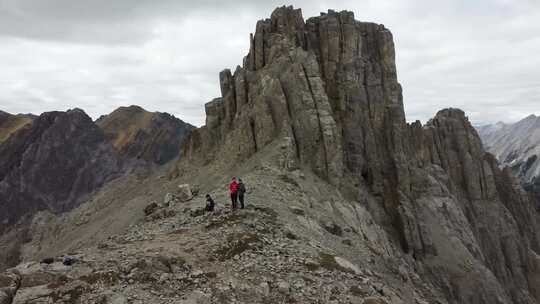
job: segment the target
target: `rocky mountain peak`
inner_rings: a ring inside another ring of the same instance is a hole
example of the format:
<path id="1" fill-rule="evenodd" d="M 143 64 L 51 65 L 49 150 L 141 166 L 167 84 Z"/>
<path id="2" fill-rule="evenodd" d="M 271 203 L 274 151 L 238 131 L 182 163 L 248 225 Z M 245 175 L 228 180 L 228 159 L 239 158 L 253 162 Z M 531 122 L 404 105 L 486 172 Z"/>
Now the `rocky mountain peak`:
<path id="1" fill-rule="evenodd" d="M 116 150 L 124 157 L 129 158 L 140 159 L 161 165 L 164 164 L 179 155 L 180 146 L 184 138 L 194 127 L 167 113 L 149 112 L 138 106 L 133 105 L 128 107 L 120 107 L 108 115 L 99 118 L 96 123 L 104 132 L 107 140 L 111 141 Z"/>
<path id="2" fill-rule="evenodd" d="M 0 244 L 5 250 L 0 251 L 0 268 L 16 263 L 20 257 L 25 235 L 28 235 L 34 216 L 41 212 L 54 216 L 69 212 L 88 200 L 105 185 L 117 178 L 146 167 L 152 163 L 160 165 L 179 156 L 179 148 L 185 136 L 193 127 L 166 113 L 150 113 L 137 106 L 132 106 L 119 109 L 95 122 L 82 110 L 77 108 L 63 112 L 57 111 L 44 113 L 39 116 L 0 114 L 0 135 L 4 135 L 7 139 L 0 143 L 0 221 Z"/>
<path id="3" fill-rule="evenodd" d="M 119 165 L 111 146 L 106 141 L 103 133 L 82 110 L 75 109 L 64 112 L 47 112 L 34 119 L 27 128 L 22 129 L 14 136 L 9 137 L 0 147 L 0 182 L 0 220 L 2 228 L 14 223 L 23 215 L 46 209 L 55 212 L 60 212 L 71 209 L 75 205 L 83 201 L 85 197 L 119 170 Z"/>
<path id="4" fill-rule="evenodd" d="M 491 125 L 480 127 L 478 131 L 488 151 L 494 154 L 502 167 L 508 167 L 508 171 L 512 172 L 520 181 L 523 187 L 535 196 L 538 202 L 540 209 L 540 118 L 535 115 L 530 115 L 516 123 L 506 124 L 502 127 Z"/>
<path id="5" fill-rule="evenodd" d="M 53 225 L 34 220 L 33 231 L 63 231 L 73 247 L 81 248 L 80 263 L 63 267 L 57 259 L 47 259 L 53 270 L 60 266 L 67 279 L 39 280 L 40 300 L 68 299 L 76 301 L 171 302 L 178 301 L 179 294 L 194 303 L 231 302 L 257 303 L 261 302 L 444 303 L 536 303 L 540 298 L 540 234 L 538 212 L 507 170 L 501 170 L 493 156 L 485 153 L 480 138 L 462 110 L 449 108 L 440 111 L 429 123 L 406 124 L 400 84 L 397 79 L 392 33 L 382 25 L 357 21 L 351 12 L 332 12 L 304 20 L 300 10 L 280 6 L 269 18 L 258 22 L 242 67 L 219 73 L 221 95 L 205 105 L 206 125 L 191 132 L 181 147 L 182 158 L 176 163 L 168 181 L 155 175 L 146 179 L 121 181 L 95 201 Z M 97 121 L 112 142 L 109 149 L 138 153 L 147 148 L 136 140 L 152 123 L 154 116 L 135 108 L 124 108 Z M 229 211 L 226 183 L 233 176 L 242 176 L 248 187 L 248 209 Z M 31 263 L 19 266 L 19 279 L 34 278 L 35 273 L 51 273 L 47 266 Z M 82 241 L 98 237 L 85 235 L 83 226 L 99 233 L 102 243 L 82 249 Z M 208 214 L 201 209 L 206 199 L 197 192 L 211 194 L 217 203 L 215 213 Z M 121 219 L 126 230 L 118 235 L 99 225 Z M 31 298 L 35 289 L 15 287 L 19 299 Z M 38 253 L 41 239 L 51 240 L 43 233 L 32 239 Z M 116 188 L 119 194 L 112 204 L 109 196 Z M 185 182 L 201 184 L 194 192 Z M 4 280 L 16 286 L 17 278 Z"/>
<path id="6" fill-rule="evenodd" d="M 390 138 L 383 134 L 394 128 L 399 128 L 405 124 L 400 85 L 395 72 L 394 49 L 391 33 L 381 25 L 356 21 L 352 13 L 345 11 L 340 13 L 332 11 L 304 21 L 300 10 L 289 7 L 276 8 L 270 19 L 258 21 L 243 68 L 237 67 L 233 75 L 228 69 L 220 73 L 220 84 L 222 95 L 205 106 L 207 116 L 206 127 L 193 135 L 190 144 L 186 145 L 186 154 L 195 155 L 194 150 L 205 151 L 207 161 L 215 158 L 212 152 L 219 146 L 228 146 L 227 141 L 235 139 L 243 143 L 242 147 L 224 152 L 229 164 L 235 164 L 237 159 L 245 158 L 266 146 L 276 138 L 285 138 L 289 143 L 287 167 L 295 168 L 294 159 L 310 166 L 323 177 L 337 182 L 341 174 L 345 159 L 347 167 L 360 177 L 364 174 L 377 189 L 382 189 L 382 178 L 369 169 L 369 163 L 375 166 L 387 164 L 382 161 L 368 162 L 368 158 L 378 159 L 388 154 L 376 148 L 384 150 L 393 145 Z M 342 133 L 347 133 L 344 138 L 347 149 L 341 153 Z"/>
<path id="7" fill-rule="evenodd" d="M 525 227 L 538 227 L 537 215 L 530 212 L 533 205 L 522 197 L 512 178 L 498 168 L 495 159 L 485 154 L 481 140 L 463 111 L 451 108 L 442 110 L 424 126 L 419 123 L 406 125 L 400 84 L 397 80 L 394 46 L 391 32 L 381 25 L 356 21 L 352 13 L 331 11 L 303 21 L 301 12 L 291 7 L 282 7 L 275 10 L 271 18 L 258 21 L 243 68 L 237 67 L 235 71 L 225 70 L 220 74 L 221 96 L 206 105 L 207 125 L 193 133 L 184 147 L 186 158 L 178 166 L 184 170 L 187 163 L 233 169 L 256 155 L 272 153 L 278 166 L 285 172 L 310 169 L 319 177 L 337 187 L 346 198 L 364 204 L 377 222 L 405 252 L 421 263 L 437 264 L 467 256 L 475 260 L 478 275 L 473 281 L 476 288 L 462 287 L 452 297 L 463 303 L 473 293 L 481 293 L 485 299 L 502 297 L 520 302 L 511 290 L 516 287 L 531 297 L 527 285 L 513 286 L 507 283 L 512 275 L 497 268 L 505 263 L 502 247 L 484 242 L 485 235 L 498 239 L 498 228 L 511 232 L 516 241 L 507 246 L 527 251 L 525 244 L 539 243 L 538 233 Z M 453 277 L 465 274 L 465 269 L 458 267 L 436 277 L 447 277 L 440 287 L 452 289 Z M 461 235 L 459 248 L 448 251 L 445 244 L 455 234 Z M 483 261 L 485 255 L 492 257 L 489 264 Z M 489 204 L 496 204 L 499 211 L 493 211 Z M 535 252 L 522 260 L 535 259 Z M 495 218 L 507 218 L 491 225 Z M 518 261 L 511 267 L 520 268 Z M 440 208 L 451 210 L 449 215 Z M 491 276 L 498 278 L 486 283 Z M 517 276 L 528 276 L 521 271 Z M 494 292 L 493 288 L 505 291 Z"/>
<path id="8" fill-rule="evenodd" d="M 534 114 L 531 114 L 524 119 L 526 120 L 534 120 L 538 118 L 539 117 Z"/>

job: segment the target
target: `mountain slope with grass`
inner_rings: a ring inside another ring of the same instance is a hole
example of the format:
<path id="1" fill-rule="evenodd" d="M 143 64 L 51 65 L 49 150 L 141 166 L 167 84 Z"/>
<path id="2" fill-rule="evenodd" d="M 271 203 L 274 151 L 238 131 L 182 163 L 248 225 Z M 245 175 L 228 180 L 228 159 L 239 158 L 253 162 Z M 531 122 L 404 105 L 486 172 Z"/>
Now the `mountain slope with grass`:
<path id="1" fill-rule="evenodd" d="M 19 129 L 27 125 L 32 121 L 34 117 L 30 115 L 14 115 L 1 111 L 0 112 L 0 144 L 8 139 L 12 133 L 16 132 Z"/>

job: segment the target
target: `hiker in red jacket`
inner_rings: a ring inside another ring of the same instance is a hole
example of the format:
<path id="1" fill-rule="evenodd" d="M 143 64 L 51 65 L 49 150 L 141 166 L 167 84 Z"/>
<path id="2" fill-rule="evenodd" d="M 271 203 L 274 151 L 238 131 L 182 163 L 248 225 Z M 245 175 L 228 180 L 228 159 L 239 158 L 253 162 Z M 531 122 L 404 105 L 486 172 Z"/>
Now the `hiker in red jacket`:
<path id="1" fill-rule="evenodd" d="M 236 177 L 232 177 L 232 180 L 230 184 L 229 185 L 229 189 L 232 205 L 232 209 L 236 209 L 237 205 L 238 189 L 238 184 L 236 181 Z"/>

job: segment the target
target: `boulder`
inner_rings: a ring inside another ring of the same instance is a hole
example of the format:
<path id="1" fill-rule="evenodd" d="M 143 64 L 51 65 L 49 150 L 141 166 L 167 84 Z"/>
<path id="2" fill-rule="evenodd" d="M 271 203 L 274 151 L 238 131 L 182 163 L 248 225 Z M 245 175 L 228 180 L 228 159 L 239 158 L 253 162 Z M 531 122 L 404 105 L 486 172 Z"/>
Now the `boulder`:
<path id="1" fill-rule="evenodd" d="M 337 256 L 334 257 L 336 263 L 341 267 L 344 269 L 348 270 L 356 274 L 362 274 L 361 270 L 355 265 L 349 261 L 341 257 Z"/>
<path id="2" fill-rule="evenodd" d="M 180 202 L 185 202 L 191 200 L 194 196 L 192 192 L 191 187 L 189 184 L 180 184 L 178 187 L 177 197 Z"/>
<path id="3" fill-rule="evenodd" d="M 290 284 L 288 282 L 284 281 L 279 281 L 277 284 L 277 288 L 280 293 L 286 294 L 290 292 Z"/>
<path id="4" fill-rule="evenodd" d="M 9 272 L 0 274 L 0 304 L 11 304 L 15 295 L 17 291 L 21 285 L 21 278 L 19 274 L 15 272 Z"/>

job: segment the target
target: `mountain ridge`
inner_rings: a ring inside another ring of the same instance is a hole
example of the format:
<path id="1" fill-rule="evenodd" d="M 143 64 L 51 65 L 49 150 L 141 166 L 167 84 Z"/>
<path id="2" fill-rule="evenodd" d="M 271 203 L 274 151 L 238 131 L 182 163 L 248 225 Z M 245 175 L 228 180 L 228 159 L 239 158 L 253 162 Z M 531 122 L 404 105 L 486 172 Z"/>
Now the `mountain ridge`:
<path id="1" fill-rule="evenodd" d="M 51 222 L 34 219 L 34 230 L 51 232 L 30 236 L 25 262 L 4 274 L 2 280 L 17 304 L 32 299 L 47 301 L 119 303 L 286 303 L 538 303 L 540 296 L 540 234 L 538 212 L 508 170 L 500 169 L 495 158 L 485 152 L 479 136 L 462 110 L 449 108 L 439 111 L 430 122 L 406 124 L 401 87 L 397 79 L 392 33 L 382 25 L 355 21 L 353 12 L 332 10 L 305 21 L 300 10 L 285 6 L 275 9 L 270 18 L 258 22 L 242 67 L 220 72 L 221 96 L 205 104 L 206 126 L 191 131 L 180 148 L 182 157 L 157 171 L 128 177 L 77 210 Z M 241 176 L 248 186 L 248 210 L 228 211 L 226 186 L 231 176 Z M 50 268 L 31 261 L 45 256 L 39 250 L 42 239 L 68 245 L 54 252 Z M 218 204 L 216 214 L 203 214 L 204 192 L 212 195 Z M 92 228 L 92 235 L 72 235 L 70 240 L 62 239 L 76 222 L 78 231 Z M 114 230 L 98 221 L 103 216 L 107 222 L 120 217 L 125 225 Z M 70 251 L 77 261 L 71 266 L 62 265 L 60 256 Z M 185 201 L 178 194 L 187 188 L 199 189 Z"/>
<path id="2" fill-rule="evenodd" d="M 449 109 L 440 111 L 435 118 L 423 126 L 419 123 L 406 125 L 400 85 L 397 81 L 392 34 L 381 25 L 355 21 L 352 12 L 329 12 L 303 22 L 300 11 L 283 7 L 275 10 L 270 19 L 258 21 L 243 68 L 237 67 L 233 75 L 228 69 L 220 73 L 221 96 L 206 105 L 207 125 L 188 136 L 180 166 L 184 170 L 185 162 L 199 161 L 200 166 L 213 161 L 218 168 L 227 168 L 238 160 L 248 158 L 272 143 L 283 148 L 278 160 L 284 170 L 309 169 L 341 190 L 347 198 L 365 203 L 375 220 L 405 252 L 426 264 L 437 264 L 444 260 L 467 255 L 476 260 L 476 278 L 455 290 L 451 277 L 466 275 L 467 271 L 457 268 L 439 273 L 432 278 L 461 302 L 479 292 L 486 303 L 505 297 L 504 302 L 521 302 L 523 298 L 531 299 L 527 283 L 520 287 L 512 284 L 512 274 L 499 268 L 506 264 L 502 247 L 485 241 L 486 234 L 498 239 L 499 229 L 510 231 L 516 241 L 505 246 L 529 253 L 514 260 L 513 273 L 521 278 L 514 283 L 535 280 L 535 275 L 520 271 L 520 263 L 529 264 L 537 258 L 538 249 L 538 214 L 507 172 L 499 170 L 494 159 L 485 154 L 479 136 L 461 110 Z M 461 234 L 462 249 L 440 250 L 446 246 L 443 240 Z M 458 209 L 452 221 L 437 212 L 436 204 L 443 208 Z M 228 146 L 233 139 L 242 143 L 242 148 L 232 149 Z M 493 202 L 500 207 L 495 212 L 486 207 Z M 438 225 L 445 225 L 446 233 L 434 228 Z M 429 221 L 426 216 L 439 219 L 439 224 Z M 486 264 L 483 255 L 489 255 L 493 260 Z M 515 218 L 507 223 L 498 218 Z M 496 289 L 504 289 L 507 295 L 500 294 Z M 491 276 L 505 283 L 496 283 Z"/>
<path id="3" fill-rule="evenodd" d="M 540 162 L 537 160 L 540 155 L 540 117 L 533 114 L 513 124 L 505 124 L 503 127 L 494 129 L 492 125 L 488 125 L 478 128 L 480 134 L 486 146 L 487 150 L 495 155 L 500 162 L 502 166 L 508 166 L 521 182 L 522 185 L 537 196 L 540 203 Z"/>
<path id="4" fill-rule="evenodd" d="M 75 108 L 64 112 L 58 111 L 46 112 L 36 117 L 6 114 L 6 124 L 0 120 L 0 131 L 8 129 L 6 140 L 0 143 L 0 229 L 10 241 L 5 242 L 7 250 L 0 251 L 0 268 L 13 264 L 21 253 L 19 251 L 33 216 L 40 212 L 46 211 L 58 216 L 75 208 L 92 197 L 102 186 L 123 175 L 142 170 L 146 166 L 161 165 L 172 159 L 171 153 L 178 157 L 179 146 L 190 126 L 170 116 L 146 112 L 151 119 L 151 128 L 137 128 L 136 124 L 131 124 L 138 137 L 128 138 L 127 145 L 138 145 L 142 151 L 149 151 L 144 157 L 116 149 L 108 136 L 114 136 L 115 129 L 103 128 L 94 122 L 83 110 Z M 20 117 L 26 120 L 20 126 L 4 128 Z M 168 153 L 152 154 L 160 146 L 168 147 Z M 115 120 L 121 124 L 128 124 L 132 117 Z M 8 233 L 13 226 L 16 231 L 14 237 Z"/>

